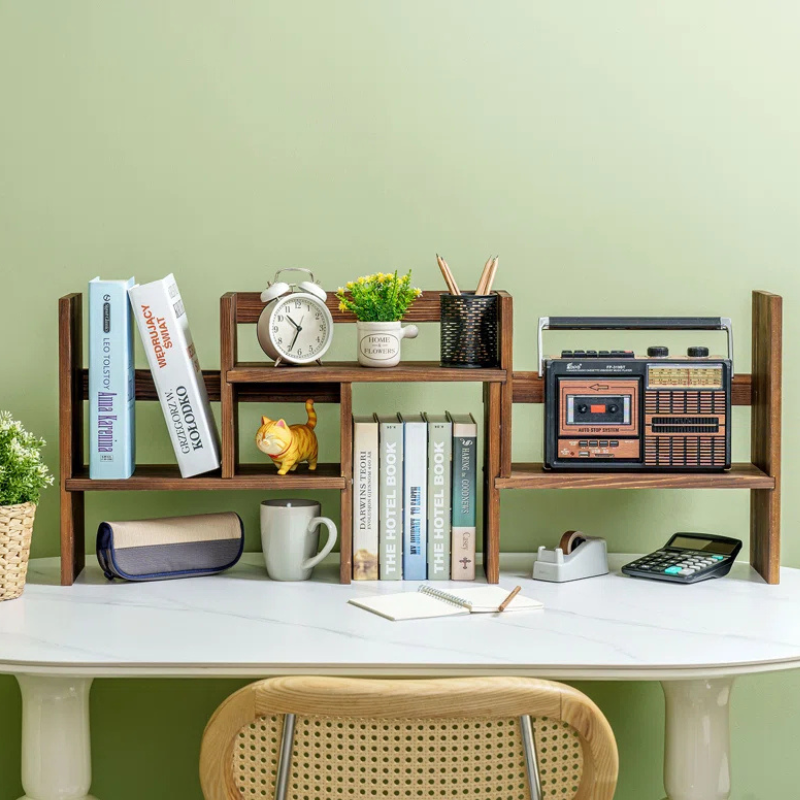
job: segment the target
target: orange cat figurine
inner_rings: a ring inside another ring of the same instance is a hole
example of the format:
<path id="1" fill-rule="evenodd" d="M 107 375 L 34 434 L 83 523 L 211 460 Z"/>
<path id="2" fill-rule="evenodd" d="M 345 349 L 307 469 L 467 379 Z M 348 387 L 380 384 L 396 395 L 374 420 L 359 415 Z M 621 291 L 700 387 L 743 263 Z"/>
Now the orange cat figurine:
<path id="1" fill-rule="evenodd" d="M 285 475 L 289 470 L 294 471 L 299 463 L 307 460 L 310 470 L 316 470 L 318 454 L 318 442 L 314 430 L 317 420 L 313 400 L 308 399 L 305 404 L 308 417 L 307 423 L 288 426 L 283 418 L 276 421 L 263 416 L 255 438 L 258 449 L 268 455 L 278 467 L 278 474 Z"/>

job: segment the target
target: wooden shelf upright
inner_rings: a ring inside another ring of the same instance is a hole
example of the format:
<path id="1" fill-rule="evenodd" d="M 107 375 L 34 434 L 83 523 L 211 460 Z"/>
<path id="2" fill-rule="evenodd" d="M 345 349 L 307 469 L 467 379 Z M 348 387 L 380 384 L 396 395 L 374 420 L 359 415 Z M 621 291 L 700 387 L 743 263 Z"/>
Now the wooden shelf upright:
<path id="1" fill-rule="evenodd" d="M 352 576 L 352 525 L 353 493 L 352 470 L 352 415 L 353 383 L 440 382 L 483 382 L 486 429 L 484 449 L 484 565 L 489 582 L 499 581 L 499 495 L 494 482 L 500 477 L 501 451 L 507 451 L 510 464 L 510 445 L 500 431 L 504 421 L 503 403 L 510 412 L 511 394 L 508 384 L 512 368 L 512 297 L 499 290 L 499 366 L 495 369 L 447 369 L 434 362 L 406 362 L 389 369 L 362 368 L 357 362 L 325 362 L 323 366 L 297 367 L 274 367 L 271 362 L 238 362 L 238 326 L 256 324 L 264 305 L 257 292 L 234 292 L 223 295 L 220 307 L 220 370 L 203 371 L 210 400 L 221 404 L 221 469 L 184 480 L 175 465 L 137 465 L 133 477 L 120 481 L 90 480 L 83 452 L 83 402 L 88 399 L 88 372 L 82 364 L 82 296 L 76 293 L 59 299 L 60 340 L 60 427 L 62 584 L 70 585 L 81 571 L 85 562 L 84 493 L 88 491 L 153 491 L 249 489 L 286 491 L 335 489 L 341 493 L 340 544 L 340 582 L 349 583 Z M 267 457 L 257 463 L 241 463 L 239 451 L 239 403 L 303 402 L 309 397 L 317 403 L 339 403 L 341 432 L 339 463 L 320 464 L 313 473 L 303 464 L 296 472 L 280 477 Z M 426 291 L 413 305 L 403 322 L 436 323 L 440 318 L 439 291 Z M 158 401 L 157 395 L 149 370 L 136 370 L 135 389 L 136 401 Z M 341 312 L 332 293 L 326 301 L 335 323 L 354 323 L 354 316 Z"/>
<path id="2" fill-rule="evenodd" d="M 511 463 L 510 448 L 503 448 L 503 461 L 494 483 L 495 491 L 506 489 L 678 489 L 705 488 L 750 490 L 750 560 L 753 567 L 770 585 L 779 583 L 780 551 L 782 327 L 782 297 L 763 291 L 754 291 L 752 297 L 752 374 L 735 374 L 732 390 L 732 405 L 751 406 L 751 462 L 734 464 L 731 470 L 719 473 L 619 472 L 561 472 L 545 471 L 540 463 Z M 513 403 L 544 403 L 543 378 L 536 372 L 514 372 L 505 387 Z M 510 442 L 510 412 L 504 404 L 504 438 Z M 491 507 L 499 514 L 499 500 Z"/>

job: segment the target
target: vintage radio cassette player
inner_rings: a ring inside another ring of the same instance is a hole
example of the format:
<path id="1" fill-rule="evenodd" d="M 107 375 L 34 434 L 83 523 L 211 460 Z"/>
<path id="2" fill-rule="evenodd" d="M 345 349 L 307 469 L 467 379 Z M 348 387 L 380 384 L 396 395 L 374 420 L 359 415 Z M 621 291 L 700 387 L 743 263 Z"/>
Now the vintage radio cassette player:
<path id="1" fill-rule="evenodd" d="M 539 374 L 544 376 L 545 404 L 545 469 L 559 470 L 723 471 L 731 466 L 730 426 L 733 345 L 731 320 L 724 318 L 549 317 L 539 319 Z M 728 357 L 709 356 L 707 347 L 689 347 L 686 355 L 672 356 L 664 346 L 649 346 L 646 357 L 629 350 L 564 350 L 559 357 L 542 357 L 543 331 L 549 329 L 572 330 L 726 330 Z"/>

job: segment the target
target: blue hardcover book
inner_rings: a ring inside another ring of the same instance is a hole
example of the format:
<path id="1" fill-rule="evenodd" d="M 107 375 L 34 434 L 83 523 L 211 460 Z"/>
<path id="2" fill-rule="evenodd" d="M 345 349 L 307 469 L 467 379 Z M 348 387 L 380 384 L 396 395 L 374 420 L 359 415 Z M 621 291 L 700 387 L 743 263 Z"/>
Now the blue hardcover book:
<path id="1" fill-rule="evenodd" d="M 404 477 L 403 498 L 403 578 L 407 580 L 425 580 L 427 576 L 427 445 L 428 425 L 421 413 L 401 416 L 404 427 L 404 452 L 403 473 Z"/>
<path id="2" fill-rule="evenodd" d="M 132 315 L 127 290 L 134 285 L 134 279 L 105 281 L 96 278 L 89 282 L 88 290 L 89 306 L 89 443 L 90 449 L 89 466 L 91 479 L 127 479 L 133 474 L 135 461 L 135 438 L 134 405 L 135 400 Z"/>

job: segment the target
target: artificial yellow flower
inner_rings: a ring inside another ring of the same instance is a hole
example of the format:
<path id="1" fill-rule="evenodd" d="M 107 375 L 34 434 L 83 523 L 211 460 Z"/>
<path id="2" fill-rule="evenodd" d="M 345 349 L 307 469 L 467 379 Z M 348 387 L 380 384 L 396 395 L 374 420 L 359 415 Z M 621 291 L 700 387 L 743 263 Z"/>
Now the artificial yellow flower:
<path id="1" fill-rule="evenodd" d="M 340 287 L 337 288 L 336 293 L 339 294 L 344 294 L 345 290 L 344 288 L 340 286 Z"/>
<path id="2" fill-rule="evenodd" d="M 366 277 L 362 276 L 357 279 L 357 283 L 361 285 L 363 285 L 366 283 L 367 279 Z"/>
<path id="3" fill-rule="evenodd" d="M 352 290 L 354 286 L 354 282 L 350 281 L 346 283 L 346 285 L 347 289 L 351 289 Z"/>
<path id="4" fill-rule="evenodd" d="M 422 290 L 419 288 L 414 288 L 413 291 L 415 297 L 418 297 L 422 295 Z"/>
<path id="5" fill-rule="evenodd" d="M 343 303 L 345 302 L 340 302 L 339 307 L 338 307 L 340 312 L 344 312 L 347 311 L 347 306 Z"/>

